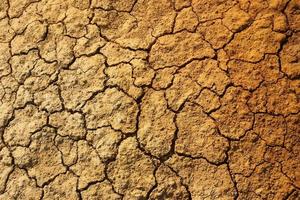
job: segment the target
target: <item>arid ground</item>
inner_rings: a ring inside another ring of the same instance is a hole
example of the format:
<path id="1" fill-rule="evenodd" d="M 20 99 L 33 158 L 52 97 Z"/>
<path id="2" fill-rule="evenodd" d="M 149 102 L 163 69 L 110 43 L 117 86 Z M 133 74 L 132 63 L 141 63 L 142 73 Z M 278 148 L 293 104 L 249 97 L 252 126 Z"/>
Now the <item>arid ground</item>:
<path id="1" fill-rule="evenodd" d="M 300 0 L 0 0 L 0 200 L 147 200 L 300 200 Z"/>

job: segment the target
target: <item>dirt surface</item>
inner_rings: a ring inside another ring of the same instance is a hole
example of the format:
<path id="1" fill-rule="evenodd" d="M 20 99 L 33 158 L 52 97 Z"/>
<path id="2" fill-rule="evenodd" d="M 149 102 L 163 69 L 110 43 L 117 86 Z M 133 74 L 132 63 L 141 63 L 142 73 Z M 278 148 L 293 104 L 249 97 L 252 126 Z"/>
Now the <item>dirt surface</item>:
<path id="1" fill-rule="evenodd" d="M 249 200 L 259 199 L 270 200 L 300 200 L 300 0 L 294 0 L 0 0 L 0 200 L 33 200 L 38 199 L 61 200 L 141 200 L 145 199 L 158 200 L 228 200 L 232 199 Z"/>

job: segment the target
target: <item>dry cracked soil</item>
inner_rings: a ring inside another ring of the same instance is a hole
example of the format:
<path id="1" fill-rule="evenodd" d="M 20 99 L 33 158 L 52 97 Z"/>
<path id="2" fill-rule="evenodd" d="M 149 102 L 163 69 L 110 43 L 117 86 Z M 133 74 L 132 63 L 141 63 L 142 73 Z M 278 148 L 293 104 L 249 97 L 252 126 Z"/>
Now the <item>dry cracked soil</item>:
<path id="1" fill-rule="evenodd" d="M 40 199 L 55 200 L 198 200 L 300 200 L 300 0 L 0 0 L 0 200 L 36 200 Z"/>

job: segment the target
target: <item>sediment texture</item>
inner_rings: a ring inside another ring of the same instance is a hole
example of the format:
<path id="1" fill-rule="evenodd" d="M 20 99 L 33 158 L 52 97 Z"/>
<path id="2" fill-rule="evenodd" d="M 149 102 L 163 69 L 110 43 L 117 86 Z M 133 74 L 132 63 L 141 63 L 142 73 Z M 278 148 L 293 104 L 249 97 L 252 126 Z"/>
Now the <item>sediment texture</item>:
<path id="1" fill-rule="evenodd" d="M 0 199 L 34 200 L 39 199 L 76 200 L 85 199 L 118 200 L 167 199 L 172 200 L 233 199 L 300 200 L 300 0 L 295 0 L 0 0 Z"/>

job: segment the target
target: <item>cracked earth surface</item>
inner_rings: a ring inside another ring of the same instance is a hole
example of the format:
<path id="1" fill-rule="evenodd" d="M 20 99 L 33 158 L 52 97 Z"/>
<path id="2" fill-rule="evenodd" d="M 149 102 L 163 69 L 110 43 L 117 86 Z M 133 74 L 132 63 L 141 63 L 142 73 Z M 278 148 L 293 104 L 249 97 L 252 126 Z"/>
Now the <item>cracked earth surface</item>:
<path id="1" fill-rule="evenodd" d="M 13 199 L 28 200 L 42 199 L 69 200 L 143 200 L 229 199 L 300 200 L 300 0 L 83 0 L 0 0 L 0 199 L 7 200 Z"/>

